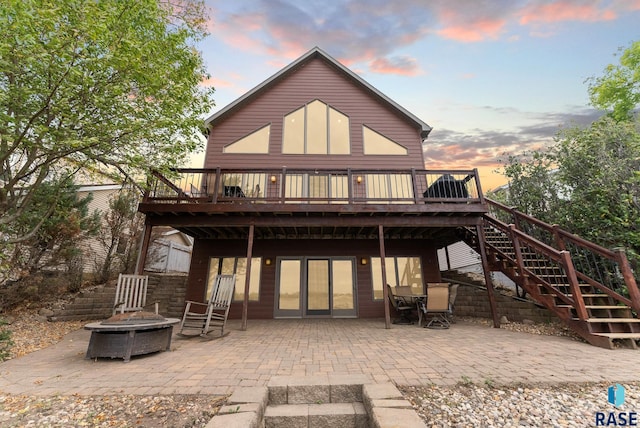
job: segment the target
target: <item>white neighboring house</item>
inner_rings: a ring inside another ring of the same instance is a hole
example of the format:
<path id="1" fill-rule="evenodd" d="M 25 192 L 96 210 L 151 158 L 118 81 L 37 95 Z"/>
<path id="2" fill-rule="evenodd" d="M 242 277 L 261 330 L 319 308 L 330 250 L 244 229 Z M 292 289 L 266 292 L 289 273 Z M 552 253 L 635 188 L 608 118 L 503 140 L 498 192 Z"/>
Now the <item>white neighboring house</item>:
<path id="1" fill-rule="evenodd" d="M 483 274 L 481 259 L 478 253 L 463 241 L 459 241 L 444 248 L 438 250 L 439 271 L 454 270 L 464 273 L 468 273 Z M 501 272 L 491 272 L 494 286 L 501 286 L 510 289 L 515 289 L 515 283 Z M 448 255 L 448 264 L 447 261 L 447 253 Z"/>
<path id="2" fill-rule="evenodd" d="M 190 264 L 191 253 L 193 244 L 190 237 L 172 228 L 153 228 L 156 238 L 150 243 L 149 254 L 145 269 L 156 272 L 188 272 Z M 105 213 L 109 211 L 109 201 L 121 191 L 123 186 L 119 184 L 94 184 L 78 186 L 78 195 L 81 199 L 92 193 L 93 198 L 88 205 L 90 213 L 97 210 Z M 90 273 L 96 272 L 96 260 L 101 263 L 106 254 L 105 249 L 96 238 L 91 238 L 82 244 L 84 256 L 84 271 Z M 117 251 L 121 251 L 122 246 L 118 246 Z"/>
<path id="3" fill-rule="evenodd" d="M 175 229 L 168 227 L 161 227 L 155 226 L 152 231 L 152 237 L 155 237 L 150 244 L 148 256 L 145 265 L 145 270 L 152 272 L 161 272 L 165 273 L 172 272 L 188 272 L 190 264 L 191 255 L 193 247 L 193 239 L 187 235 Z"/>

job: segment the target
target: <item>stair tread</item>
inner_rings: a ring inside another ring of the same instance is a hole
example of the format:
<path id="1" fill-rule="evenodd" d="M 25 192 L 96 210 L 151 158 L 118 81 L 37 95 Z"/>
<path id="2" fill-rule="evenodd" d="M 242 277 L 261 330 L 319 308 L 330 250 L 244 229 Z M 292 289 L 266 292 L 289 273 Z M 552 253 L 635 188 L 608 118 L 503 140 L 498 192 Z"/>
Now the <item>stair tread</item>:
<path id="1" fill-rule="evenodd" d="M 586 310 L 587 309 L 620 309 L 627 310 L 631 309 L 627 306 L 609 305 L 585 305 Z M 570 305 L 564 304 L 559 304 L 555 306 L 561 308 L 567 308 L 567 307 L 571 308 L 574 306 Z"/>
<path id="2" fill-rule="evenodd" d="M 637 323 L 640 323 L 640 319 L 634 318 L 590 318 L 585 321 L 588 322 L 607 322 L 611 323 L 616 322 Z M 577 320 L 579 319 L 575 318 L 573 319 Z"/>
<path id="3" fill-rule="evenodd" d="M 608 337 L 613 339 L 636 338 L 640 339 L 640 333 L 590 333 L 593 335 L 597 336 Z"/>
<path id="4" fill-rule="evenodd" d="M 591 309 L 631 309 L 627 306 L 613 305 L 585 305 L 586 308 Z"/>

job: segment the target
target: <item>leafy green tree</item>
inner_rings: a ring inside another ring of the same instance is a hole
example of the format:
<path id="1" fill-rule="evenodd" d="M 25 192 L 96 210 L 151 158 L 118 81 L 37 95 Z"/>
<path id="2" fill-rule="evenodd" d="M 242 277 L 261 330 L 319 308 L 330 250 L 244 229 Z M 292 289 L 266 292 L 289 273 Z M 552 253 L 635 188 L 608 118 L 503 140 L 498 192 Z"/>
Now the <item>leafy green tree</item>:
<path id="1" fill-rule="evenodd" d="M 632 251 L 632 258 L 640 252 L 640 120 L 618 122 L 609 117 L 603 117 L 585 129 L 575 127 L 564 130 L 559 136 L 558 143 L 553 149 L 552 156 L 558 165 L 557 180 L 571 190 L 567 197 L 570 203 L 565 205 L 566 226 L 582 236 L 608 247 L 622 246 Z"/>
<path id="2" fill-rule="evenodd" d="M 638 255 L 640 251 L 640 163 L 640 121 L 620 121 L 604 116 L 587 128 L 572 127 L 564 130 L 556 137 L 556 145 L 545 151 L 538 152 L 529 157 L 510 156 L 504 163 L 504 171 L 510 182 L 505 203 L 547 222 L 556 224 L 587 239 L 609 248 L 621 246 L 627 248 L 629 259 L 637 270 L 640 265 Z"/>
<path id="3" fill-rule="evenodd" d="M 606 68 L 603 76 L 589 79 L 589 94 L 593 105 L 604 110 L 609 110 L 614 118 L 618 120 L 625 120 L 632 116 L 635 108 L 640 104 L 640 41 L 636 41 L 623 51 L 618 65 L 609 64 Z"/>
<path id="4" fill-rule="evenodd" d="M 182 163 L 187 154 L 202 144 L 200 134 L 202 115 L 211 109 L 213 89 L 203 88 L 200 84 L 206 75 L 202 57 L 193 45 L 204 36 L 204 2 L 200 0 L 99 0 L 5 0 L 0 3 L 0 156 L 0 229 L 4 244 L 29 240 L 53 212 L 55 204 L 51 204 L 32 228 L 14 236 L 16 228 L 10 226 L 35 205 L 38 189 L 45 183 L 61 183 L 81 170 L 105 174 L 120 182 L 126 177 L 140 184 L 145 183 L 145 172 L 151 169 L 167 170 Z M 63 198 L 63 188 L 49 188 L 54 199 Z"/>
<path id="5" fill-rule="evenodd" d="M 560 196 L 562 185 L 556 180 L 554 161 L 546 152 L 540 151 L 525 152 L 520 155 L 510 155 L 503 161 L 504 167 L 504 174 L 509 180 L 509 187 L 503 202 L 509 205 L 518 207 L 519 210 L 549 223 L 557 223 L 558 208 L 563 202 Z"/>
<path id="6" fill-rule="evenodd" d="M 100 223 L 100 218 L 96 213 L 90 214 L 88 205 L 91 200 L 90 196 L 83 199 L 78 199 L 77 188 L 68 180 L 63 183 L 54 183 L 46 182 L 41 184 L 34 193 L 33 202 L 29 211 L 23 213 L 12 225 L 11 233 L 15 235 L 23 234 L 27 231 L 32 229 L 34 224 L 42 223 L 38 230 L 27 239 L 13 246 L 13 255 L 11 263 L 14 272 L 18 272 L 18 276 L 27 276 L 33 274 L 46 267 L 61 267 L 68 266 L 82 254 L 81 244 L 84 240 L 97 234 Z M 46 213 L 50 213 L 43 223 L 41 219 Z M 54 194 L 53 189 L 57 189 L 58 194 Z"/>

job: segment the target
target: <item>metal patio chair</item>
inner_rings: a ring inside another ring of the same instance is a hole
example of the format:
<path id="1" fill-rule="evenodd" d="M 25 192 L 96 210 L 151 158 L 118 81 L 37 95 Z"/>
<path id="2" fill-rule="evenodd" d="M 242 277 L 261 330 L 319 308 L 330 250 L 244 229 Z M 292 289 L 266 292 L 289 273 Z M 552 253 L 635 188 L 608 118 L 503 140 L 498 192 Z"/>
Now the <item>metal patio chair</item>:
<path id="1" fill-rule="evenodd" d="M 400 318 L 394 320 L 393 323 L 396 324 L 414 324 L 410 317 L 411 313 L 417 307 L 410 301 L 405 300 L 402 296 L 398 296 L 394 291 L 394 288 L 387 284 L 388 289 L 388 293 L 389 299 L 392 305 L 395 310 L 400 316 Z"/>
<path id="2" fill-rule="evenodd" d="M 425 310 L 425 317 L 431 317 L 424 328 L 441 329 L 448 329 L 450 326 L 450 322 L 449 317 L 451 313 L 449 290 L 449 283 L 427 283 L 427 300 Z"/>

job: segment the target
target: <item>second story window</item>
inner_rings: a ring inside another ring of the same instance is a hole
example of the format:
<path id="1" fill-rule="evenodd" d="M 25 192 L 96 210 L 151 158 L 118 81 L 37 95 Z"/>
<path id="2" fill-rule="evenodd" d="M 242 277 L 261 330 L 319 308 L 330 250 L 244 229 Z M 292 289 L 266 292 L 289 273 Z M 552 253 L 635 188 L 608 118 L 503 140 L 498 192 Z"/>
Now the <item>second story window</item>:
<path id="1" fill-rule="evenodd" d="M 368 127 L 364 124 L 363 129 L 363 150 L 365 155 L 407 155 L 408 151 L 405 147 L 388 138 Z"/>
<path id="2" fill-rule="evenodd" d="M 223 153 L 241 153 L 248 154 L 252 153 L 259 154 L 265 154 L 269 152 L 269 147 L 270 125 L 267 125 L 261 128 L 238 140 L 223 147 Z"/>
<path id="3" fill-rule="evenodd" d="M 349 118 L 345 115 L 318 100 L 314 101 L 292 112 L 284 117 L 284 126 L 282 154 L 350 154 Z"/>

